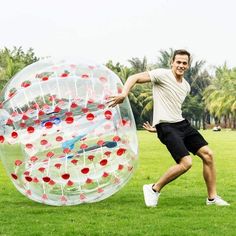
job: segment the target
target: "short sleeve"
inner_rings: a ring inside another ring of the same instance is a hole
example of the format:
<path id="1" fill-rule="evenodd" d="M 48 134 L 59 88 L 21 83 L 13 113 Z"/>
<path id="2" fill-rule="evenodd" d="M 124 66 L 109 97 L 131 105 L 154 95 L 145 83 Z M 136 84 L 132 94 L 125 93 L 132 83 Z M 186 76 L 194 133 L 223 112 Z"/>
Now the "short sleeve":
<path id="1" fill-rule="evenodd" d="M 161 82 L 161 80 L 163 76 L 164 75 L 166 70 L 162 69 L 153 69 L 155 70 L 148 71 L 149 75 L 151 79 L 152 83 L 156 84 L 160 84 Z"/>

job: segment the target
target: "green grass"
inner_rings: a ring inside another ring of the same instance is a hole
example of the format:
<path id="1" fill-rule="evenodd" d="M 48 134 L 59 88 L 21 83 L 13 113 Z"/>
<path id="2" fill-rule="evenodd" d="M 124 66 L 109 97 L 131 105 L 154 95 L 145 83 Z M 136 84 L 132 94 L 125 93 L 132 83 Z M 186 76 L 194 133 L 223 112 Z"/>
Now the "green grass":
<path id="1" fill-rule="evenodd" d="M 198 157 L 193 157 L 193 166 L 191 170 L 181 177 L 164 188 L 161 195 L 158 207 L 149 209 L 144 206 L 142 190 L 142 185 L 146 183 L 150 183 L 158 179 L 170 165 L 175 164 L 163 145 L 157 140 L 155 135 L 144 131 L 138 131 L 140 147 L 139 166 L 133 177 L 129 183 L 115 195 L 99 203 L 80 205 L 69 207 L 55 207 L 43 205 L 32 201 L 20 194 L 14 187 L 5 173 L 0 162 L 0 235 L 73 235 L 186 235 L 235 235 L 236 229 L 235 218 L 236 220 L 236 132 L 230 131 L 215 132 L 209 131 L 202 132 L 210 144 L 210 147 L 214 150 L 217 170 L 217 174 L 218 190 L 219 194 L 231 203 L 230 207 L 205 206 L 206 191 L 202 175 L 202 164 Z"/>

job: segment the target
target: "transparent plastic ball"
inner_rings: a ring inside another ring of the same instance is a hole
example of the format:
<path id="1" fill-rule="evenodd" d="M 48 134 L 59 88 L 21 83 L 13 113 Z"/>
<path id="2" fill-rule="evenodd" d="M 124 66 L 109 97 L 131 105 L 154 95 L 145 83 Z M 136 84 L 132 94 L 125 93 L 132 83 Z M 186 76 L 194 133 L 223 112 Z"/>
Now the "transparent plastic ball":
<path id="1" fill-rule="evenodd" d="M 110 108 L 107 103 L 109 96 L 120 93 L 122 89 L 122 83 L 118 76 L 106 67 L 102 65 L 91 63 L 79 63 L 63 60 L 45 59 L 28 66 L 14 76 L 2 91 L 0 97 L 0 153 L 3 164 L 10 178 L 15 186 L 22 194 L 35 201 L 51 205 L 72 205 L 95 202 L 105 199 L 120 190 L 130 179 L 137 165 L 138 159 L 138 147 L 135 122 L 128 99 L 114 108 Z"/>

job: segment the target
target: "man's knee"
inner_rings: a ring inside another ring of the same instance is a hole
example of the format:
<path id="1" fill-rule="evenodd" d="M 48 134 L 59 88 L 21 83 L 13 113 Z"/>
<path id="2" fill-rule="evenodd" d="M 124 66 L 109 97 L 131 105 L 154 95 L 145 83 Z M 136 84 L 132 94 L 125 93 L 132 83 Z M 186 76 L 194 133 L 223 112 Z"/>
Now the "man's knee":
<path id="1" fill-rule="evenodd" d="M 213 154 L 212 150 L 208 148 L 208 149 L 203 150 L 201 154 L 201 157 L 204 163 L 209 165 L 212 164 L 213 164 L 214 160 Z"/>
<path id="2" fill-rule="evenodd" d="M 179 164 L 180 164 L 184 171 L 188 171 L 192 166 L 192 158 L 190 156 L 186 156 L 182 158 Z"/>
<path id="3" fill-rule="evenodd" d="M 213 162 L 213 152 L 211 150 L 207 150 L 204 154 L 203 161 L 208 164 L 212 164 Z"/>

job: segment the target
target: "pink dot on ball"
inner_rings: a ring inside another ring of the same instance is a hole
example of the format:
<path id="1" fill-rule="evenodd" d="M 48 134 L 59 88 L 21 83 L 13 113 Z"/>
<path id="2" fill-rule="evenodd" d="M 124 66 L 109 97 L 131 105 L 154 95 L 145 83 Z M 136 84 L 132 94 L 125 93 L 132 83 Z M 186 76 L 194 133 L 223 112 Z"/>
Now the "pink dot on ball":
<path id="1" fill-rule="evenodd" d="M 92 160 L 96 157 L 93 155 L 89 155 L 88 158 L 90 161 L 94 161 Z"/>
<path id="2" fill-rule="evenodd" d="M 86 118 L 88 119 L 86 120 L 92 121 L 95 117 L 92 113 L 88 113 L 90 114 L 87 114 Z"/>
<path id="3" fill-rule="evenodd" d="M 34 127 L 30 126 L 27 128 L 27 132 L 29 133 L 33 133 L 35 131 Z"/>
<path id="4" fill-rule="evenodd" d="M 86 183 L 89 184 L 93 182 L 93 180 L 89 178 L 87 178 Z"/>
<path id="5" fill-rule="evenodd" d="M 38 114 L 39 116 L 43 116 L 45 114 L 44 111 L 40 110 L 39 110 Z"/>
<path id="6" fill-rule="evenodd" d="M 73 183 L 70 179 L 67 183 L 68 186 L 73 186 L 74 185 L 74 181 Z"/>
<path id="7" fill-rule="evenodd" d="M 109 173 L 105 172 L 104 171 L 103 176 L 105 178 L 109 176 Z"/>
<path id="8" fill-rule="evenodd" d="M 17 138 L 18 137 L 18 133 L 14 131 L 13 131 L 11 135 L 13 139 L 14 138 Z"/>
<path id="9" fill-rule="evenodd" d="M 89 78 L 89 75 L 88 74 L 84 74 L 80 76 L 83 78 Z"/>
<path id="10" fill-rule="evenodd" d="M 47 122 L 46 122 L 44 126 L 48 129 L 52 128 L 53 124 L 53 123 L 49 121 Z"/>
<path id="11" fill-rule="evenodd" d="M 66 180 L 70 178 L 70 174 L 68 173 L 66 173 L 61 176 L 61 177 Z"/>
<path id="12" fill-rule="evenodd" d="M 118 170 L 122 170 L 124 167 L 121 163 L 120 165 L 119 163 Z"/>
<path id="13" fill-rule="evenodd" d="M 89 168 L 83 168 L 81 171 L 81 173 L 86 174 L 89 172 Z"/>
<path id="14" fill-rule="evenodd" d="M 31 158 L 30 156 L 30 161 L 34 162 L 38 160 L 38 157 L 34 156 L 32 156 Z"/>
<path id="15" fill-rule="evenodd" d="M 79 106 L 77 104 L 73 102 L 71 105 L 71 108 L 75 109 L 76 108 Z"/>
<path id="16" fill-rule="evenodd" d="M 104 159 L 100 161 L 100 165 L 103 166 L 105 166 L 107 163 L 108 162 L 107 159 Z"/>
<path id="17" fill-rule="evenodd" d="M 104 145 L 102 144 L 106 143 L 102 140 L 99 140 L 97 143 L 97 145 L 102 146 Z"/>
<path id="18" fill-rule="evenodd" d="M 57 169 L 61 169 L 60 168 L 62 165 L 63 164 L 57 163 L 54 165 Z"/>
<path id="19" fill-rule="evenodd" d="M 25 171 L 23 174 L 27 176 L 31 175 L 30 174 L 30 171 Z"/>
<path id="20" fill-rule="evenodd" d="M 90 104 L 94 103 L 94 100 L 93 99 L 89 99 L 88 102 Z"/>
<path id="21" fill-rule="evenodd" d="M 109 110 L 108 110 L 104 112 L 105 118 L 109 120 L 112 118 L 112 112 Z"/>
<path id="22" fill-rule="evenodd" d="M 107 78 L 102 76 L 102 77 L 99 78 L 99 79 L 102 83 L 106 83 L 107 82 Z"/>
<path id="23" fill-rule="evenodd" d="M 117 155 L 120 156 L 124 154 L 126 150 L 127 149 L 121 148 L 120 147 L 117 151 Z"/>
<path id="24" fill-rule="evenodd" d="M 105 107 L 105 105 L 104 104 L 100 104 L 96 107 L 99 109 L 104 109 Z"/>
<path id="25" fill-rule="evenodd" d="M 37 183 L 39 182 L 38 178 L 36 177 L 34 177 L 32 181 L 32 182 Z"/>
<path id="26" fill-rule="evenodd" d="M 59 136 L 57 136 L 56 138 L 56 142 L 57 141 L 59 142 L 63 140 L 63 137 Z"/>
<path id="27" fill-rule="evenodd" d="M 25 128 L 26 126 L 26 124 L 21 122 L 20 125 L 21 128 Z"/>
<path id="28" fill-rule="evenodd" d="M 29 149 L 33 148 L 33 145 L 29 143 L 24 146 L 27 146 L 25 147 Z"/>
<path id="29" fill-rule="evenodd" d="M 81 144 L 80 147 L 80 149 L 85 149 L 89 146 L 85 144 Z"/>
<path id="30" fill-rule="evenodd" d="M 3 143 L 5 139 L 4 136 L 1 135 L 0 138 L 0 143 Z"/>
<path id="31" fill-rule="evenodd" d="M 86 113 L 90 110 L 86 107 L 84 108 L 82 108 L 82 112 L 85 113 Z"/>
<path id="32" fill-rule="evenodd" d="M 28 176 L 25 176 L 25 179 L 29 182 L 31 182 L 33 180 L 32 177 Z"/>
<path id="33" fill-rule="evenodd" d="M 43 76 L 42 81 L 47 81 L 48 79 L 48 77 L 44 77 Z"/>
<path id="34" fill-rule="evenodd" d="M 16 179 L 14 180 L 18 179 L 17 175 L 13 173 L 11 175 L 13 179 Z"/>
<path id="35" fill-rule="evenodd" d="M 74 122 L 74 118 L 70 116 L 65 119 L 65 120 L 67 124 L 70 124 Z"/>
<path id="36" fill-rule="evenodd" d="M 53 152 L 49 152 L 45 155 L 50 158 L 54 156 L 54 153 Z"/>
<path id="37" fill-rule="evenodd" d="M 22 120 L 28 120 L 30 118 L 26 115 L 23 115 L 22 118 Z"/>
<path id="38" fill-rule="evenodd" d="M 67 154 L 71 152 L 72 151 L 68 148 L 65 148 L 63 151 L 63 153 Z"/>
<path id="39" fill-rule="evenodd" d="M 48 183 L 51 179 L 49 178 L 51 177 L 46 176 L 42 178 L 44 182 Z"/>
<path id="40" fill-rule="evenodd" d="M 49 143 L 48 142 L 47 140 L 41 140 L 40 143 L 41 145 L 45 145 Z"/>
<path id="41" fill-rule="evenodd" d="M 20 160 L 16 160 L 15 163 L 16 166 L 20 166 L 23 162 Z"/>
<path id="42" fill-rule="evenodd" d="M 68 117 L 73 115 L 74 114 L 70 111 L 69 111 L 64 114 Z"/>
<path id="43" fill-rule="evenodd" d="M 55 181 L 51 180 L 47 183 L 52 186 L 56 184 Z"/>
<path id="44" fill-rule="evenodd" d="M 70 161 L 72 162 L 71 163 L 75 165 L 77 164 L 78 160 L 74 159 Z"/>
<path id="45" fill-rule="evenodd" d="M 44 167 L 41 167 L 37 169 L 42 173 L 44 173 L 45 169 Z"/>
<path id="46" fill-rule="evenodd" d="M 114 136 L 113 139 L 114 142 L 117 142 L 121 140 L 119 136 Z"/>
<path id="47" fill-rule="evenodd" d="M 68 77 L 69 74 L 67 73 L 62 73 L 61 76 L 63 78 Z"/>
<path id="48" fill-rule="evenodd" d="M 103 154 L 106 155 L 108 158 L 111 154 L 111 152 L 110 151 L 107 151 Z"/>
<path id="49" fill-rule="evenodd" d="M 54 112 L 59 113 L 61 110 L 61 108 L 57 106 L 56 106 L 54 110 Z"/>

